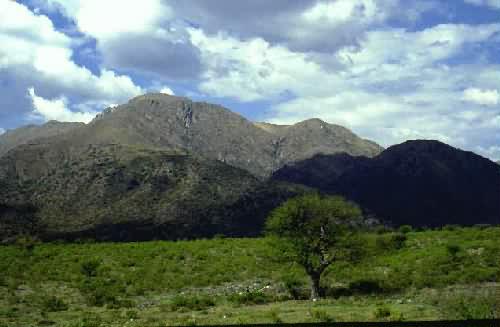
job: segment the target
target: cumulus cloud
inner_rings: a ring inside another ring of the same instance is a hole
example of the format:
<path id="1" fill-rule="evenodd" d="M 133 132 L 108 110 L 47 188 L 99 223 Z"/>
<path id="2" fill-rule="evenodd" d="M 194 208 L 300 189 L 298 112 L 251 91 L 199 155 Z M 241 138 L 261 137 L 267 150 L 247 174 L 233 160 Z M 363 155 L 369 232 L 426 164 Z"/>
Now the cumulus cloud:
<path id="1" fill-rule="evenodd" d="M 46 16 L 36 14 L 20 3 L 7 0 L 0 0 L 0 61 L 1 79 L 4 86 L 0 92 L 0 119 L 15 119 L 7 116 L 7 111 L 16 108 L 19 117 L 23 117 L 31 111 L 31 101 L 25 95 L 27 88 L 32 87 L 49 98 L 57 98 L 64 95 L 67 100 L 75 105 L 95 105 L 95 109 L 104 107 L 110 103 L 122 102 L 133 96 L 143 93 L 143 89 L 135 84 L 129 76 L 120 75 L 109 69 L 101 68 L 97 74 L 82 66 L 75 63 L 73 59 L 73 50 L 74 41 L 65 34 L 56 30 L 50 19 Z"/>
<path id="2" fill-rule="evenodd" d="M 111 0 L 107 1 L 93 0 L 75 0 L 71 1 L 51 0 L 46 0 L 46 5 L 53 10 L 58 9 L 75 22 L 77 28 L 81 32 L 97 41 L 96 46 L 104 65 L 111 68 L 122 69 L 143 73 L 160 78 L 183 79 L 196 77 L 201 71 L 198 49 L 191 44 L 186 30 L 187 24 L 181 19 L 177 19 L 171 7 L 166 3 L 158 0 L 132 1 Z"/>
<path id="3" fill-rule="evenodd" d="M 216 34 L 221 31 L 226 31 L 235 37 L 243 39 L 259 37 L 274 45 L 283 45 L 294 51 L 330 53 L 346 45 L 356 45 L 368 29 L 380 26 L 388 20 L 400 20 L 406 23 L 416 20 L 424 13 L 431 9 L 435 11 L 440 6 L 435 6 L 432 1 L 414 2 L 395 0 L 378 1 L 374 0 L 329 0 L 325 1 L 311 0 L 292 1 L 282 0 L 255 0 L 246 2 L 227 0 L 220 0 L 215 2 L 205 1 L 188 0 L 175 2 L 175 11 L 181 16 L 193 21 L 209 35 Z M 400 5 L 404 5 L 405 10 L 400 10 Z"/>
<path id="4" fill-rule="evenodd" d="M 483 105 L 490 106 L 499 104 L 500 99 L 500 93 L 496 89 L 492 90 L 484 90 L 477 88 L 469 88 L 464 90 L 463 95 L 463 100 Z"/>
<path id="5" fill-rule="evenodd" d="M 88 123 L 96 116 L 97 112 L 74 112 L 68 108 L 68 102 L 66 98 L 62 97 L 50 100 L 36 95 L 34 88 L 28 88 L 28 93 L 33 105 L 33 110 L 32 114 L 36 117 L 40 117 L 43 121 L 51 120 L 55 120 L 63 122 L 81 122 Z"/>
<path id="6" fill-rule="evenodd" d="M 172 89 L 166 86 L 165 85 L 162 89 L 161 87 L 160 93 L 166 94 L 169 95 L 175 95 L 175 94 Z"/>

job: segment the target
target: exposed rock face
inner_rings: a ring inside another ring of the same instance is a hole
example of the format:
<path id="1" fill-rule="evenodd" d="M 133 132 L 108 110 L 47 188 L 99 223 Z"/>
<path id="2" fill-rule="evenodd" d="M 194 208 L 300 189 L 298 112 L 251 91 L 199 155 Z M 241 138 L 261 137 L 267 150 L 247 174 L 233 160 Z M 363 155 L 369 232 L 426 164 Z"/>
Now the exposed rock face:
<path id="1" fill-rule="evenodd" d="M 267 177 L 274 171 L 289 162 L 304 159 L 318 153 L 330 154 L 344 152 L 354 155 L 372 156 L 381 152 L 381 147 L 372 142 L 361 139 L 348 130 L 340 126 L 328 124 L 317 119 L 305 121 L 292 126 L 280 126 L 267 124 L 271 128 L 263 128 L 263 124 L 254 124 L 241 116 L 217 105 L 192 101 L 186 98 L 159 94 L 148 94 L 131 99 L 127 104 L 106 110 L 87 126 L 72 131 L 64 136 L 64 140 L 53 138 L 50 142 L 54 143 L 63 142 L 72 146 L 79 146 L 87 144 L 124 144 L 180 151 L 211 159 L 215 159 L 246 170 L 261 178 Z"/>
<path id="2" fill-rule="evenodd" d="M 30 143 L 41 139 L 60 135 L 79 127 L 84 126 L 84 123 L 66 123 L 54 121 L 50 121 L 40 126 L 34 125 L 30 125 L 13 130 L 10 130 L 0 136 L 0 156 L 19 145 Z"/>
<path id="3" fill-rule="evenodd" d="M 281 169 L 274 174 L 274 179 L 305 184 L 329 193 L 341 194 L 359 203 L 367 212 L 397 225 L 406 224 L 417 226 L 441 226 L 447 224 L 457 224 L 470 225 L 482 223 L 500 224 L 500 171 L 495 163 L 471 152 L 462 151 L 437 141 L 409 141 L 389 148 L 375 158 L 351 157 L 347 155 L 327 156 L 319 156 Z"/>
<path id="4" fill-rule="evenodd" d="M 100 240 L 139 240 L 208 237 L 220 233 L 233 236 L 249 236 L 258 234 L 269 211 L 289 197 L 300 193 L 304 188 L 269 182 L 261 182 L 247 172 L 214 160 L 203 160 L 173 152 L 118 145 L 90 145 L 86 147 L 57 149 L 41 144 L 20 146 L 0 158 L 0 239 L 7 239 L 20 233 L 30 233 L 46 239 L 89 237 Z"/>

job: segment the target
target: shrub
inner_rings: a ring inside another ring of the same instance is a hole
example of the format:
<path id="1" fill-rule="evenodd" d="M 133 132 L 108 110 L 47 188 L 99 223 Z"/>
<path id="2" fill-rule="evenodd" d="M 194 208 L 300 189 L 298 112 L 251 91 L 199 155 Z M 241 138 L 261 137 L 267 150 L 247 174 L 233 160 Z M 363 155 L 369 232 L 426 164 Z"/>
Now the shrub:
<path id="1" fill-rule="evenodd" d="M 448 244 L 446 247 L 447 253 L 454 259 L 456 258 L 458 253 L 461 251 L 461 247 L 459 245 L 453 244 Z"/>
<path id="2" fill-rule="evenodd" d="M 83 275 L 87 277 L 93 277 L 97 276 L 97 271 L 100 265 L 101 265 L 101 261 L 98 259 L 91 259 L 81 263 L 80 270 Z"/>
<path id="3" fill-rule="evenodd" d="M 380 306 L 376 308 L 374 312 L 374 317 L 377 319 L 385 319 L 391 316 L 391 312 L 389 308 L 385 306 Z"/>
<path id="4" fill-rule="evenodd" d="M 55 296 L 51 296 L 42 301 L 42 306 L 43 310 L 49 312 L 53 312 L 64 311 L 68 310 L 68 306 L 62 299 L 58 298 Z"/>
<path id="5" fill-rule="evenodd" d="M 88 305 L 95 306 L 102 306 L 106 304 L 113 308 L 117 308 L 122 307 L 121 303 L 118 298 L 118 295 L 124 291 L 122 287 L 114 280 L 106 280 L 95 278 L 97 279 L 86 279 L 80 286 L 80 290 L 84 295 L 86 299 Z"/>
<path id="6" fill-rule="evenodd" d="M 32 236 L 28 235 L 24 235 L 19 237 L 15 240 L 15 245 L 21 249 L 28 252 L 29 253 L 33 252 L 35 246 L 39 243 L 38 239 Z"/>
<path id="7" fill-rule="evenodd" d="M 315 321 L 320 322 L 326 322 L 330 323 L 335 321 L 336 320 L 325 311 L 323 310 L 311 310 L 310 313 L 311 316 Z"/>
<path id="8" fill-rule="evenodd" d="M 127 319 L 138 319 L 139 317 L 139 315 L 137 311 L 133 310 L 127 310 L 125 314 Z"/>
<path id="9" fill-rule="evenodd" d="M 377 248 L 378 248 L 385 251 L 396 250 L 403 248 L 405 243 L 407 239 L 406 235 L 401 233 L 393 233 L 391 234 L 381 235 L 377 237 L 376 242 Z"/>
<path id="10" fill-rule="evenodd" d="M 440 302 L 440 307 L 445 319 L 462 319 L 466 320 L 471 319 L 490 319 L 497 318 L 495 312 L 496 305 L 497 305 L 495 296 L 489 292 L 482 294 L 461 294 L 442 298 Z"/>
<path id="11" fill-rule="evenodd" d="M 206 296 L 185 296 L 179 295 L 174 297 L 171 301 L 170 305 L 170 309 L 175 311 L 183 309 L 193 310 L 194 311 L 198 311 L 203 310 L 215 306 L 215 302 L 212 297 Z"/>
<path id="12" fill-rule="evenodd" d="M 412 226 L 408 225 L 403 225 L 399 227 L 399 232 L 405 234 L 406 234 L 413 231 L 413 230 Z"/>
<path id="13" fill-rule="evenodd" d="M 261 291 L 247 291 L 245 292 L 235 293 L 229 296 L 228 299 L 231 302 L 235 303 L 239 305 L 264 304 L 267 303 L 272 302 L 272 297 L 268 295 Z"/>
<path id="14" fill-rule="evenodd" d="M 285 275 L 283 279 L 284 285 L 286 289 L 289 293 L 291 297 L 295 300 L 306 299 L 310 295 L 303 292 L 304 286 L 303 282 L 298 278 L 294 275 Z"/>
<path id="15" fill-rule="evenodd" d="M 274 324 L 282 324 L 283 322 L 279 315 L 279 311 L 275 309 L 274 309 L 269 312 L 269 313 L 271 320 Z"/>
<path id="16" fill-rule="evenodd" d="M 357 280 L 350 283 L 348 288 L 352 293 L 367 294 L 379 293 L 383 291 L 383 289 L 380 284 L 379 281 L 367 279 L 359 279 L 361 280 Z"/>
<path id="17" fill-rule="evenodd" d="M 453 224 L 447 224 L 442 227 L 442 230 L 449 231 L 454 231 L 460 228 L 460 226 Z"/>

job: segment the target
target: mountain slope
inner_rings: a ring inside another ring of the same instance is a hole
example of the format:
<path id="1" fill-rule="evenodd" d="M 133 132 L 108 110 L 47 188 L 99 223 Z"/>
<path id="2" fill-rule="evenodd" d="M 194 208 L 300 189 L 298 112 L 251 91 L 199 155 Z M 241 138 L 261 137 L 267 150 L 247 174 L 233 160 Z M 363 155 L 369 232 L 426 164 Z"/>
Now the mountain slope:
<path id="1" fill-rule="evenodd" d="M 46 239 L 87 237 L 102 240 L 145 240 L 157 238 L 170 239 L 213 236 L 220 233 L 239 236 L 258 235 L 268 212 L 282 201 L 301 191 L 301 187 L 291 187 L 274 183 L 263 183 L 245 171 L 214 160 L 202 160 L 180 153 L 118 145 L 94 145 L 79 147 L 53 148 L 47 144 L 20 146 L 0 158 L 0 239 L 7 239 L 22 232 L 34 234 Z"/>
<path id="2" fill-rule="evenodd" d="M 316 157 L 281 169 L 274 174 L 273 178 L 277 180 L 302 183 L 329 193 L 341 194 L 357 202 L 368 212 L 397 225 L 406 224 L 417 226 L 441 226 L 447 224 L 460 224 L 469 225 L 481 223 L 500 223 L 500 171 L 495 163 L 471 152 L 462 151 L 437 141 L 409 141 L 389 148 L 374 158 L 339 156 Z"/>
<path id="3" fill-rule="evenodd" d="M 50 121 L 40 126 L 34 125 L 30 125 L 19 128 L 18 129 L 10 130 L 1 135 L 0 136 L 0 156 L 1 156 L 11 149 L 17 146 L 41 139 L 60 135 L 79 127 L 84 126 L 84 123 L 66 123 L 54 121 Z"/>
<path id="4" fill-rule="evenodd" d="M 90 144 L 122 144 L 179 151 L 211 159 L 215 159 L 246 170 L 260 178 L 266 178 L 274 171 L 287 163 L 307 158 L 318 153 L 329 154 L 343 152 L 355 155 L 373 156 L 381 152 L 382 148 L 372 142 L 361 139 L 348 130 L 340 126 L 328 124 L 317 119 L 305 121 L 291 126 L 272 126 L 283 131 L 277 133 L 247 120 L 243 117 L 220 106 L 201 102 L 194 102 L 186 98 L 159 94 L 148 94 L 131 99 L 127 104 L 106 110 L 89 124 L 65 134 L 64 140 L 56 137 L 48 140 L 54 147 L 79 146 Z"/>

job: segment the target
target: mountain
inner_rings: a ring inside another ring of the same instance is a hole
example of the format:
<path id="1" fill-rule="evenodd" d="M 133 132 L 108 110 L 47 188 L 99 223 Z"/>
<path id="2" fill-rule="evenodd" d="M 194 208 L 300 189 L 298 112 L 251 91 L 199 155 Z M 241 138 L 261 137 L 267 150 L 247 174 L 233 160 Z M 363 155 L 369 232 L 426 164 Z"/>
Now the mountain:
<path id="1" fill-rule="evenodd" d="M 66 123 L 54 121 L 50 121 L 41 126 L 33 125 L 29 125 L 13 130 L 9 130 L 0 136 L 0 156 L 1 156 L 11 149 L 15 148 L 17 146 L 50 137 L 58 136 L 78 127 L 84 126 L 84 123 Z"/>
<path id="2" fill-rule="evenodd" d="M 259 123 L 254 123 L 233 112 L 220 106 L 201 102 L 194 102 L 186 98 L 153 93 L 140 96 L 132 99 L 123 105 L 107 109 L 89 124 L 83 127 L 69 130 L 63 137 L 53 137 L 43 141 L 52 143 L 53 147 L 84 146 L 88 144 L 121 144 L 180 151 L 210 159 L 215 159 L 248 171 L 260 178 L 265 178 L 285 164 L 293 161 L 305 159 L 317 153 L 330 154 L 344 152 L 354 155 L 374 156 L 384 149 L 372 142 L 360 138 L 344 127 L 328 124 L 318 119 L 309 120 L 290 126 L 284 126 Z"/>
<path id="3" fill-rule="evenodd" d="M 287 198 L 303 192 L 305 188 L 272 182 L 261 182 L 249 173 L 218 161 L 196 158 L 185 153 L 120 145 L 89 145 L 85 147 L 54 148 L 46 144 L 33 144 L 19 146 L 0 158 L 0 239 L 6 240 L 22 233 L 34 234 L 43 239 L 64 239 L 91 238 L 99 240 L 126 241 L 206 237 L 222 234 L 234 236 L 249 236 L 258 234 L 269 211 Z"/>
<path id="4" fill-rule="evenodd" d="M 249 236 L 258 234 L 269 211 L 291 196 L 304 192 L 308 189 L 299 185 L 265 180 L 271 173 L 286 163 L 303 159 L 321 152 L 328 154 L 346 152 L 355 155 L 374 156 L 383 149 L 374 143 L 360 138 L 345 128 L 315 119 L 288 126 L 254 123 L 220 106 L 162 94 L 147 94 L 132 99 L 126 104 L 105 110 L 87 125 L 50 122 L 41 126 L 31 126 L 8 132 L 0 138 L 2 149 L 0 156 L 0 239 L 9 239 L 21 233 L 34 234 L 44 239 L 89 237 L 100 240 L 141 240 L 157 238 L 172 239 L 212 236 L 219 233 L 236 236 Z"/>
<path id="5" fill-rule="evenodd" d="M 329 193 L 340 194 L 359 203 L 366 212 L 397 225 L 408 224 L 415 226 L 441 226 L 447 224 L 458 224 L 469 225 L 483 223 L 500 223 L 500 171 L 495 163 L 471 152 L 463 151 L 437 141 L 422 141 L 410 141 L 390 147 L 374 158 L 354 157 L 347 155 L 317 156 L 307 160 L 286 166 L 274 173 L 273 179 L 303 184 Z"/>

